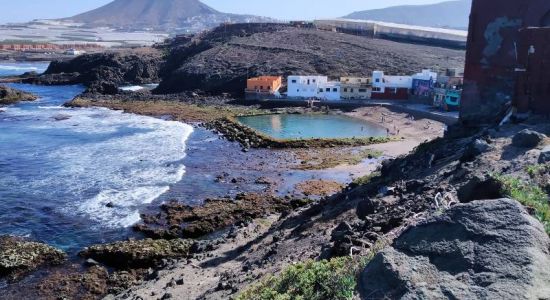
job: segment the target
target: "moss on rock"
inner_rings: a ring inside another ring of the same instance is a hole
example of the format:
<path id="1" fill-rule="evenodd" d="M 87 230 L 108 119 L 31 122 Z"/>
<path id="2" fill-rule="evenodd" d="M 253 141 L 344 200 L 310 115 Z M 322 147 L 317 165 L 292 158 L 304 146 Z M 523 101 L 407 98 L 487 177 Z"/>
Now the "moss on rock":
<path id="1" fill-rule="evenodd" d="M 33 242 L 27 240 L 19 237 L 7 236 L 0 236 L 0 277 L 6 277 L 10 280 L 16 280 L 36 269 L 43 266 L 48 266 L 61 264 L 66 258 L 66 254 L 62 251 L 47 245 L 41 243 Z"/>

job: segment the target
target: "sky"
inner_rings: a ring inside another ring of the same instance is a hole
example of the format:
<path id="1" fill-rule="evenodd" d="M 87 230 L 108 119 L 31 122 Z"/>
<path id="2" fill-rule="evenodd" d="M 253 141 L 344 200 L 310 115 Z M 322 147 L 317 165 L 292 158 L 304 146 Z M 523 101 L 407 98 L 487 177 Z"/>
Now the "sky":
<path id="1" fill-rule="evenodd" d="M 322 0 L 203 0 L 203 2 L 222 12 L 260 15 L 283 20 L 302 19 L 311 19 L 343 16 L 355 11 L 407 4 L 427 4 L 440 2 L 444 0 Z M 23 22 L 40 19 L 67 17 L 93 9 L 108 3 L 113 0 L 0 0 L 0 23 L 17 22 Z"/>

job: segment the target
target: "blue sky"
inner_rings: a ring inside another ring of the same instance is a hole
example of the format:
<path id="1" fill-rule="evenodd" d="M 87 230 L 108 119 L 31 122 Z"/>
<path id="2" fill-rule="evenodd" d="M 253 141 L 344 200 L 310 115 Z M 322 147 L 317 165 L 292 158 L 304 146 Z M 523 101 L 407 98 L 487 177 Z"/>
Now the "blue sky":
<path id="1" fill-rule="evenodd" d="M 354 11 L 386 7 L 396 5 L 437 3 L 443 0 L 346 0 L 268 0 L 261 1 L 256 0 L 204 0 L 203 2 L 221 11 L 226 12 L 261 15 L 281 19 L 308 19 L 343 16 Z M 0 0 L 0 23 L 29 21 L 33 19 L 68 17 L 103 5 L 113 0 Z"/>

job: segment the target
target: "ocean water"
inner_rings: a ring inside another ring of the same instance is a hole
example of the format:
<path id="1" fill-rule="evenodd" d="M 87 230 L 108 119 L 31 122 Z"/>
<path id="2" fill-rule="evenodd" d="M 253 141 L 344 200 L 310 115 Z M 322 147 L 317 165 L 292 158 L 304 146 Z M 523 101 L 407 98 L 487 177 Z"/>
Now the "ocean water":
<path id="1" fill-rule="evenodd" d="M 279 115 L 267 115 L 240 117 L 238 119 L 241 123 L 275 138 L 286 139 L 331 138 L 372 137 L 378 137 L 387 135 L 386 129 L 375 124 L 349 117 L 337 115 L 295 114 L 283 114 Z"/>
<path id="2" fill-rule="evenodd" d="M 185 173 L 186 142 L 193 130 L 191 126 L 181 123 L 97 108 L 74 109 L 61 106 L 83 90 L 82 86 L 55 86 L 51 87 L 11 84 L 15 87 L 41 96 L 38 100 L 0 108 L 0 233 L 27 236 L 59 247 L 69 251 L 76 251 L 87 245 L 119 239 L 130 233 L 129 226 L 139 221 L 139 211 L 170 189 L 170 186 L 181 180 Z"/>
<path id="3" fill-rule="evenodd" d="M 26 72 L 35 72 L 40 73 L 44 72 L 47 68 L 50 62 L 18 62 L 4 61 L 0 61 L 0 76 L 13 76 L 22 74 Z"/>

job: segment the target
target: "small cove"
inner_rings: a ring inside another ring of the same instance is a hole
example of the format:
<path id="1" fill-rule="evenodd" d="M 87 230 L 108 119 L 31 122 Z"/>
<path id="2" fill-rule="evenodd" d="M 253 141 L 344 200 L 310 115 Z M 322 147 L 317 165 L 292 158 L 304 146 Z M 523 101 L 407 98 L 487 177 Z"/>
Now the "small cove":
<path id="1" fill-rule="evenodd" d="M 328 138 L 347 138 L 378 137 L 385 137 L 387 133 L 385 128 L 376 124 L 368 122 L 358 119 L 340 115 L 312 114 L 279 114 L 275 115 L 265 115 L 238 117 L 239 122 L 273 138 L 280 139 L 305 139 Z"/>

